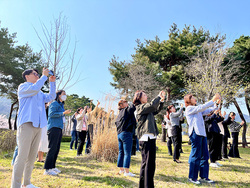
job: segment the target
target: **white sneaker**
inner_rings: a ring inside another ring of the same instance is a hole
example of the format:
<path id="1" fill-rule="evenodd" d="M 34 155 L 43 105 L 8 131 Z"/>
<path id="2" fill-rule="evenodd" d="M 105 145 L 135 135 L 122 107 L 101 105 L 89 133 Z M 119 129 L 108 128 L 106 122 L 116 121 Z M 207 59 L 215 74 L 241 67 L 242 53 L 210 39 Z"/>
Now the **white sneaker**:
<path id="1" fill-rule="evenodd" d="M 35 186 L 32 184 L 28 184 L 30 185 L 26 185 L 25 188 L 40 188 Z M 25 187 L 23 186 L 22 184 L 21 188 Z"/>
<path id="2" fill-rule="evenodd" d="M 215 162 L 219 167 L 223 166 L 223 165 L 217 162 Z"/>
<path id="3" fill-rule="evenodd" d="M 61 171 L 57 168 L 53 168 L 52 170 L 58 174 L 59 173 L 61 173 Z"/>
<path id="4" fill-rule="evenodd" d="M 192 178 L 187 179 L 190 180 L 188 181 L 194 184 L 198 184 L 196 185 L 200 184 L 200 181 L 199 180 L 195 180 L 197 181 L 190 179 Z"/>
<path id="5" fill-rule="evenodd" d="M 124 176 L 134 177 L 136 175 L 130 172 L 127 172 L 129 173 L 124 172 Z"/>
<path id="6" fill-rule="evenodd" d="M 219 166 L 218 167 L 217 163 L 210 163 L 210 167 L 213 167 L 218 168 Z"/>
<path id="7" fill-rule="evenodd" d="M 47 170 L 45 170 L 44 175 L 48 175 L 57 176 L 58 174 L 54 171 L 51 169 Z"/>
<path id="8" fill-rule="evenodd" d="M 119 173 L 119 174 L 123 174 L 125 171 L 124 170 L 120 170 Z"/>

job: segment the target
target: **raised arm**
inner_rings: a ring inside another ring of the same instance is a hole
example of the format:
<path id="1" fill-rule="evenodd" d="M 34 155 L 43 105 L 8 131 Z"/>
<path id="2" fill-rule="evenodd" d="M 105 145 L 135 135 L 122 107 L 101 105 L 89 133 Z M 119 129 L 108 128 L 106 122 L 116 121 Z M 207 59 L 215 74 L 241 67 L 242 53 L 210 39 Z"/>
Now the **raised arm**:
<path id="1" fill-rule="evenodd" d="M 227 126 L 232 123 L 232 119 L 233 118 L 229 117 L 221 123 L 226 126 Z"/>
<path id="2" fill-rule="evenodd" d="M 214 105 L 214 103 L 212 100 L 202 105 L 196 106 L 188 106 L 186 109 L 186 115 L 192 115 L 197 113 L 202 112 L 206 110 L 208 110 L 206 109 Z M 208 113 L 212 111 L 210 109 L 209 112 L 207 111 Z"/>
<path id="3" fill-rule="evenodd" d="M 55 81 L 56 77 L 54 76 L 50 76 L 49 80 L 50 82 L 50 92 L 47 94 L 44 93 L 44 99 L 45 103 L 47 103 L 55 99 L 56 97 L 56 88 Z"/>
<path id="4" fill-rule="evenodd" d="M 81 111 L 79 113 L 76 117 L 77 121 L 78 120 L 84 119 L 83 118 L 85 114 L 85 110 L 81 109 Z"/>
<path id="5" fill-rule="evenodd" d="M 182 106 L 178 112 L 171 112 L 170 117 L 172 117 L 172 118 L 181 116 L 183 111 L 183 107 Z"/>
<path id="6" fill-rule="evenodd" d="M 22 98 L 24 98 L 34 96 L 39 93 L 41 89 L 47 79 L 47 76 L 43 75 L 40 79 L 38 79 L 36 83 L 32 84 L 25 83 L 20 85 L 18 89 L 18 93 L 19 99 Z"/>
<path id="7" fill-rule="evenodd" d="M 155 112 L 152 113 L 155 115 L 157 115 L 163 108 L 164 102 L 161 102 L 160 100 L 160 105 L 159 103 L 158 107 Z"/>
<path id="8" fill-rule="evenodd" d="M 140 115 L 142 115 L 152 113 L 156 111 L 161 99 L 160 96 L 157 96 L 157 97 L 153 99 L 150 103 L 146 103 L 141 105 L 140 106 L 137 110 L 137 114 Z"/>

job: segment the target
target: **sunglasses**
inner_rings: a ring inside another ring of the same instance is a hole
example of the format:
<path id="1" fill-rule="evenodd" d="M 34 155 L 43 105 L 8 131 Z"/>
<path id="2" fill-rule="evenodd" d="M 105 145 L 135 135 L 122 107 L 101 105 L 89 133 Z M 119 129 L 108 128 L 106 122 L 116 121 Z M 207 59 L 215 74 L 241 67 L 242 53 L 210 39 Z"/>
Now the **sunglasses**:
<path id="1" fill-rule="evenodd" d="M 40 77 L 40 75 L 34 72 L 32 73 L 35 77 L 36 76 Z"/>

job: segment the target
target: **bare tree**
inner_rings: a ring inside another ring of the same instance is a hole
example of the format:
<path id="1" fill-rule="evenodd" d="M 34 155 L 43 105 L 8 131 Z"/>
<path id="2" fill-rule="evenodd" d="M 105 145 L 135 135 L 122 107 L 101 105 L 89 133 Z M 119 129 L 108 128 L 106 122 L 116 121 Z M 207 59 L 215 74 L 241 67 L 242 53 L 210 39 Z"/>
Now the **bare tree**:
<path id="1" fill-rule="evenodd" d="M 50 67 L 54 72 L 57 77 L 58 83 L 56 87 L 62 89 L 66 89 L 74 85 L 80 81 L 80 73 L 76 79 L 75 78 L 76 74 L 75 74 L 81 59 L 77 63 L 75 60 L 76 51 L 76 47 L 77 41 L 75 41 L 72 53 L 69 52 L 70 44 L 69 27 L 67 23 L 67 18 L 60 13 L 59 17 L 53 20 L 49 28 L 43 23 L 41 23 L 42 28 L 43 36 L 35 29 L 37 35 L 42 45 L 43 52 L 44 58 L 46 62 L 47 67 Z"/>
<path id="2" fill-rule="evenodd" d="M 245 119 L 235 99 L 241 95 L 245 91 L 241 84 L 238 80 L 236 72 L 241 68 L 241 62 L 234 59 L 230 59 L 228 65 L 230 64 L 230 66 L 224 65 L 224 59 L 227 53 L 224 43 L 220 43 L 218 40 L 210 44 L 204 43 L 201 49 L 196 56 L 190 58 L 191 60 L 190 64 L 187 65 L 185 69 L 186 75 L 186 86 L 187 92 L 195 95 L 199 101 L 203 103 L 208 100 L 216 93 L 220 93 L 224 101 L 225 106 L 227 106 L 231 103 L 234 103 L 242 120 L 246 122 Z M 246 146 L 246 123 L 245 123 L 243 127 L 243 131 L 242 138 L 243 146 Z"/>

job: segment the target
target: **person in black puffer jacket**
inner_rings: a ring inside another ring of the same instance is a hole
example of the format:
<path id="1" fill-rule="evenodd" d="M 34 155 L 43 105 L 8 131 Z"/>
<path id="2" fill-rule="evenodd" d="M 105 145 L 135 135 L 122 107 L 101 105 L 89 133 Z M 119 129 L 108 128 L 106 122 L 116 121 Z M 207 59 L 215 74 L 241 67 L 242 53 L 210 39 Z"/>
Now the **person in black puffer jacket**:
<path id="1" fill-rule="evenodd" d="M 118 104 L 119 113 L 115 123 L 117 128 L 118 139 L 119 147 L 119 151 L 117 165 L 120 169 L 119 175 L 124 173 L 124 176 L 130 176 L 132 177 L 136 175 L 130 172 L 129 173 L 129 169 L 131 157 L 132 148 L 133 140 L 133 134 L 136 124 L 136 120 L 134 114 L 134 113 L 136 109 L 134 105 L 129 106 L 127 101 L 125 100 L 120 100 Z"/>
<path id="2" fill-rule="evenodd" d="M 211 160 L 210 166 L 213 167 L 219 167 L 222 165 L 217 162 L 219 154 L 220 154 L 220 147 L 219 143 L 220 135 L 220 129 L 218 125 L 218 122 L 220 122 L 224 120 L 224 118 L 223 117 L 219 115 L 219 110 L 217 110 L 212 113 L 206 116 L 205 119 L 205 124 L 207 128 L 208 133 L 207 134 L 207 138 L 209 141 L 209 148 L 210 162 Z"/>

